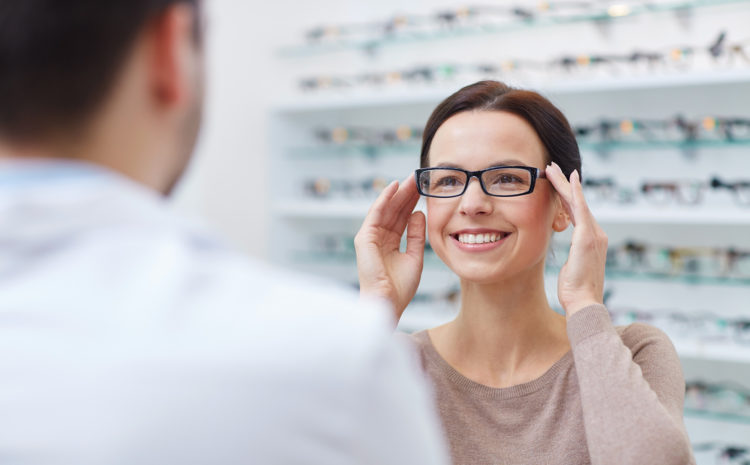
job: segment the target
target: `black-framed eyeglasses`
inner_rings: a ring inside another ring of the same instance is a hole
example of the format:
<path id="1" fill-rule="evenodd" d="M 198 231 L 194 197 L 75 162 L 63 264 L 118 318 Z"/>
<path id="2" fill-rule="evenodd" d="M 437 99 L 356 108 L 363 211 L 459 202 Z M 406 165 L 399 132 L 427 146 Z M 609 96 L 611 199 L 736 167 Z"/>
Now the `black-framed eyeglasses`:
<path id="1" fill-rule="evenodd" d="M 477 171 L 469 171 L 457 168 L 424 168 L 415 170 L 415 178 L 418 190 L 421 195 L 429 197 L 444 198 L 458 197 L 464 194 L 472 177 L 476 177 L 479 181 L 482 189 L 486 195 L 497 197 L 512 197 L 530 194 L 534 189 L 537 179 L 546 177 L 544 171 L 537 168 L 525 166 L 499 166 Z"/>

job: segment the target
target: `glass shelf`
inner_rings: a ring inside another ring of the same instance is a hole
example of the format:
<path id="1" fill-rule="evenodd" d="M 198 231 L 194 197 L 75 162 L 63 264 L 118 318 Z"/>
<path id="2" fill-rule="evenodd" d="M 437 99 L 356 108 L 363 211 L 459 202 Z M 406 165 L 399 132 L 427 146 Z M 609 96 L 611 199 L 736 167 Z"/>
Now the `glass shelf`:
<path id="1" fill-rule="evenodd" d="M 608 142 L 595 142 L 579 141 L 579 148 L 583 150 L 589 150 L 597 152 L 628 151 L 659 150 L 666 150 L 675 149 L 683 151 L 693 151 L 706 148 L 721 148 L 744 147 L 750 147 L 750 139 L 728 140 L 706 140 L 684 141 L 630 141 Z"/>
<path id="2" fill-rule="evenodd" d="M 336 266 L 351 265 L 356 265 L 356 259 L 353 243 L 351 253 L 343 252 L 313 252 L 309 251 L 301 252 L 295 252 L 293 255 L 293 262 L 303 264 L 324 264 Z M 432 266 L 437 267 L 443 265 L 442 261 L 434 254 L 426 253 L 424 260 L 425 266 Z"/>
<path id="3" fill-rule="evenodd" d="M 289 157 L 297 159 L 310 158 L 341 158 L 363 156 L 372 158 L 398 156 L 418 157 L 421 146 L 420 141 L 384 145 L 362 144 L 347 144 L 301 147 L 288 148 Z M 750 139 L 740 139 L 732 141 L 718 140 L 674 141 L 633 141 L 611 142 L 595 142 L 579 141 L 579 149 L 600 152 L 663 150 L 693 151 L 710 148 L 726 149 L 741 147 L 750 147 Z"/>
<path id="4" fill-rule="evenodd" d="M 713 412 L 709 411 L 686 408 L 684 410 L 684 415 L 687 417 L 715 420 L 724 422 L 728 422 L 746 424 L 750 424 L 750 416 L 741 415 L 729 413 Z"/>
<path id="5" fill-rule="evenodd" d="M 339 158 L 357 156 L 372 157 L 372 158 L 384 156 L 407 156 L 418 157 L 421 146 L 421 141 L 397 143 L 384 145 L 362 144 L 351 144 L 329 145 L 291 148 L 287 152 L 291 158 L 297 159 L 310 158 Z"/>
<path id="6" fill-rule="evenodd" d="M 384 47 L 405 45 L 417 43 L 467 37 L 507 33 L 532 28 L 539 28 L 586 22 L 599 23 L 646 14 L 683 11 L 700 8 L 732 4 L 748 3 L 748 0 L 683 0 L 660 5 L 630 5 L 627 14 L 620 15 L 611 15 L 605 10 L 590 14 L 582 14 L 536 19 L 524 19 L 501 24 L 470 25 L 439 28 L 433 31 L 405 32 L 373 38 L 341 39 L 337 41 L 327 41 L 283 47 L 278 51 L 278 55 L 285 58 L 298 58 L 350 50 L 373 53 Z"/>
<path id="7" fill-rule="evenodd" d="M 655 272 L 637 272 L 618 270 L 606 271 L 605 275 L 607 278 L 636 280 L 659 281 L 677 282 L 694 285 L 716 285 L 739 286 L 750 286 L 750 277 L 733 277 L 711 276 L 684 275 Z"/>
<path id="8" fill-rule="evenodd" d="M 734 277 L 682 275 L 657 272 L 648 272 L 616 270 L 607 270 L 604 275 L 608 279 L 621 279 L 660 282 L 667 282 L 682 283 L 694 285 L 750 286 L 750 277 Z M 357 263 L 352 244 L 352 252 L 298 252 L 293 254 L 293 261 L 302 264 L 310 264 L 315 263 L 333 265 L 352 265 Z M 430 267 L 445 266 L 435 253 L 426 253 L 425 258 L 425 266 Z M 555 266 L 547 266 L 546 271 L 547 275 L 555 275 L 559 273 L 560 268 Z"/>
<path id="9" fill-rule="evenodd" d="M 637 281 L 665 282 L 682 283 L 692 285 L 711 285 L 734 286 L 750 286 L 750 277 L 703 276 L 684 274 L 676 274 L 665 272 L 632 271 L 612 269 L 605 270 L 605 278 L 610 279 L 621 279 Z M 551 266 L 547 266 L 546 273 L 559 273 L 559 267 Z"/>

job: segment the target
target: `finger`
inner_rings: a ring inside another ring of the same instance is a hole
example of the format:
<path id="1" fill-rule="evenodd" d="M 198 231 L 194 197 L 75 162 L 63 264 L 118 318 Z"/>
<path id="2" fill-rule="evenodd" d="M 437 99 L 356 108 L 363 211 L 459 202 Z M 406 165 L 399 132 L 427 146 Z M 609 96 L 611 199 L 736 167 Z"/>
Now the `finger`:
<path id="1" fill-rule="evenodd" d="M 416 258 L 422 258 L 424 255 L 426 220 L 424 215 L 420 210 L 411 214 L 408 221 L 407 232 L 406 254 L 410 255 Z"/>
<path id="2" fill-rule="evenodd" d="M 395 193 L 388 202 L 387 206 L 384 210 L 379 226 L 400 235 L 403 234 L 410 216 L 414 209 L 419 199 L 419 195 L 412 175 L 409 175 L 399 186 Z"/>
<path id="3" fill-rule="evenodd" d="M 402 182 L 401 187 L 394 197 L 392 201 L 396 215 L 393 227 L 394 231 L 402 231 L 407 227 L 407 223 L 410 219 L 419 200 L 420 196 L 412 174 Z"/>
<path id="4" fill-rule="evenodd" d="M 397 191 L 390 202 L 392 208 L 399 211 L 405 209 L 409 210 L 408 213 L 410 214 L 419 199 L 419 196 L 416 184 L 414 180 L 414 174 L 410 174 L 407 178 L 402 181 Z M 407 208 L 412 204 L 411 208 Z"/>
<path id="5" fill-rule="evenodd" d="M 560 197 L 564 208 L 575 224 L 573 202 L 574 202 L 571 185 L 560 168 L 556 163 L 552 162 L 546 169 L 545 173 Z"/>
<path id="6" fill-rule="evenodd" d="M 593 216 L 585 200 L 579 173 L 576 169 L 571 175 L 571 192 L 573 199 L 573 206 L 575 210 L 574 214 L 579 224 L 583 223 L 587 225 L 590 225 L 595 223 Z"/>
<path id="7" fill-rule="evenodd" d="M 399 186 L 397 181 L 393 181 L 381 192 L 370 208 L 363 222 L 363 227 L 368 226 L 379 225 L 383 223 L 384 219 L 388 212 L 390 202 L 395 193 L 396 193 Z"/>

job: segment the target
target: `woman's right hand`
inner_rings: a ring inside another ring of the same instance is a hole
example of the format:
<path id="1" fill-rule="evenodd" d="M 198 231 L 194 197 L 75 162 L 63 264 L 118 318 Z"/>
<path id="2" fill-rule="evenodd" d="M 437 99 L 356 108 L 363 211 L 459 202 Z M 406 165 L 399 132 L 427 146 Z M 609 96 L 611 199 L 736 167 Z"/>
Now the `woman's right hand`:
<path id="1" fill-rule="evenodd" d="M 385 299 L 392 305 L 397 322 L 401 315 L 416 293 L 423 267 L 425 238 L 425 217 L 423 213 L 413 211 L 419 199 L 419 194 L 412 174 L 399 185 L 395 180 L 384 189 L 370 209 L 361 227 L 354 240 L 359 278 L 361 295 Z M 399 249 L 404 230 L 408 231 L 406 251 L 402 253 Z"/>

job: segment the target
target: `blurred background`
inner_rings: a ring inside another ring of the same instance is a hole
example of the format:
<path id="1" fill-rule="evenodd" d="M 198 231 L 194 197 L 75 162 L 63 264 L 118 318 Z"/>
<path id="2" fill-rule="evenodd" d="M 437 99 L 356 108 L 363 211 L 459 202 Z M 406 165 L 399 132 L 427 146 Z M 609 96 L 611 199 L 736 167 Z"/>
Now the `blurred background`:
<path id="1" fill-rule="evenodd" d="M 212 225 L 248 255 L 296 270 L 326 276 L 357 288 L 352 240 L 370 204 L 388 181 L 405 178 L 418 164 L 421 130 L 434 106 L 457 89 L 480 79 L 495 79 L 543 93 L 562 109 L 575 129 L 582 150 L 584 186 L 594 213 L 610 237 L 605 301 L 617 325 L 643 320 L 668 332 L 682 359 L 686 382 L 686 421 L 699 463 L 750 463 L 750 0 L 621 0 L 502 1 L 470 3 L 417 0 L 411 2 L 323 0 L 317 2 L 208 0 L 208 90 L 205 123 L 195 159 L 173 201 L 179 209 Z M 457 280 L 427 248 L 423 283 L 399 326 L 407 332 L 433 326 L 453 318 L 458 300 Z M 570 231 L 557 235 L 548 260 L 548 295 L 555 304 L 555 273 L 565 260 Z"/>

